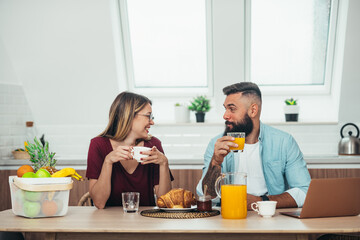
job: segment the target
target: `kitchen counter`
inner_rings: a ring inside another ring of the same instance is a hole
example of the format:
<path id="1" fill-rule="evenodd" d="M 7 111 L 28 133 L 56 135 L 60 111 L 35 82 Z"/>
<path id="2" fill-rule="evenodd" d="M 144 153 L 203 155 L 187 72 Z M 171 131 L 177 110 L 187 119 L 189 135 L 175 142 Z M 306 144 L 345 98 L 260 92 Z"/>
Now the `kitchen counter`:
<path id="1" fill-rule="evenodd" d="M 308 168 L 360 168 L 360 156 L 349 156 L 331 155 L 327 156 L 323 155 L 319 156 L 309 156 L 305 155 L 304 158 L 308 165 Z M 168 156 L 171 169 L 201 169 L 203 165 L 203 159 L 199 156 L 192 156 L 183 156 L 181 159 L 180 156 Z M 62 168 L 66 167 L 70 167 L 81 170 L 86 169 L 86 159 L 79 157 L 62 157 L 58 158 L 57 166 L 59 166 Z M 4 158 L 0 160 L 0 170 L 15 170 L 19 166 L 32 163 L 28 160 L 19 160 L 11 158 Z"/>

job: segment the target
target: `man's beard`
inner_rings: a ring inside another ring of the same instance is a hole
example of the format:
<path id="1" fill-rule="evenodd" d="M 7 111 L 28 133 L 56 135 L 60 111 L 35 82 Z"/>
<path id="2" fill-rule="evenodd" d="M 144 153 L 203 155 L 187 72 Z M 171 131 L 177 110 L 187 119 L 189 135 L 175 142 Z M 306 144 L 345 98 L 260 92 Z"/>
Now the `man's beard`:
<path id="1" fill-rule="evenodd" d="M 226 126 L 224 133 L 224 136 L 226 136 L 228 132 L 245 132 L 245 136 L 246 136 L 252 132 L 253 128 L 253 123 L 251 119 L 247 113 L 246 114 L 244 118 L 241 122 L 237 124 L 233 122 L 226 121 L 225 124 L 228 125 L 232 125 L 232 126 L 231 130 L 229 126 Z"/>

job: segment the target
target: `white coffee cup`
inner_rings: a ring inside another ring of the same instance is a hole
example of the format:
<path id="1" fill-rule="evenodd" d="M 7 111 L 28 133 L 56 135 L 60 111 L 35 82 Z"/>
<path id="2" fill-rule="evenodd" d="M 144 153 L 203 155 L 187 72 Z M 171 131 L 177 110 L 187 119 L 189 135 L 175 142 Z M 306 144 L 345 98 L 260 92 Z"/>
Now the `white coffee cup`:
<path id="1" fill-rule="evenodd" d="M 265 218 L 270 218 L 275 215 L 275 213 L 277 201 L 259 201 L 251 204 L 251 208 L 255 211 L 260 215 Z"/>
<path id="2" fill-rule="evenodd" d="M 144 154 L 140 154 L 140 152 L 149 151 L 151 151 L 151 148 L 147 147 L 133 147 L 131 153 L 131 154 L 136 161 L 138 162 L 142 162 L 141 158 L 148 157 L 149 155 Z"/>

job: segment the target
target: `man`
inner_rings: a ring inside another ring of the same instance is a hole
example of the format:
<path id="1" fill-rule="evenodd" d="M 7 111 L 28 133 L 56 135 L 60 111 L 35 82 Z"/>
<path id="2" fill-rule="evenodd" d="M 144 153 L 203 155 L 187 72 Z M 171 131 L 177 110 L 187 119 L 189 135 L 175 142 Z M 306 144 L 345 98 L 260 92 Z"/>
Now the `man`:
<path id="1" fill-rule="evenodd" d="M 223 92 L 227 96 L 224 103 L 225 111 L 223 117 L 225 121 L 226 128 L 224 134 L 219 135 L 211 140 L 204 155 L 204 165 L 202 178 L 197 185 L 197 194 L 202 196 L 204 184 L 208 186 L 208 192 L 212 197 L 216 197 L 215 186 L 215 182 L 222 172 L 247 172 L 247 200 L 248 210 L 252 202 L 271 200 L 277 201 L 277 208 L 298 207 L 302 207 L 304 202 L 310 181 L 310 176 L 301 152 L 294 138 L 289 134 L 266 125 L 260 121 L 261 106 L 262 106 L 261 92 L 256 84 L 249 82 L 241 82 L 224 88 Z M 228 132 L 246 132 L 244 151 L 235 153 L 230 151 L 230 147 L 237 147 L 237 143 L 231 142 L 235 139 L 227 135 Z M 216 199 L 213 201 L 220 201 Z"/>

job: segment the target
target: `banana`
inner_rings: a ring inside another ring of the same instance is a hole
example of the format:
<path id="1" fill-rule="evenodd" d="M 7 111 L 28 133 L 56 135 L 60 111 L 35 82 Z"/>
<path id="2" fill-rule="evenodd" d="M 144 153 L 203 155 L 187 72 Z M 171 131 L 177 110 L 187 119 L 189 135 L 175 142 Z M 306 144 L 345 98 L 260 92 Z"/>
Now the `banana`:
<path id="1" fill-rule="evenodd" d="M 27 146 L 29 145 L 27 141 L 25 141 L 24 144 L 24 149 L 27 153 L 28 151 Z"/>
<path id="2" fill-rule="evenodd" d="M 78 180 L 83 180 L 81 176 L 74 170 L 76 169 L 70 168 L 65 168 L 61 170 L 56 172 L 53 175 L 52 173 L 52 177 L 66 177 L 70 176 Z"/>

